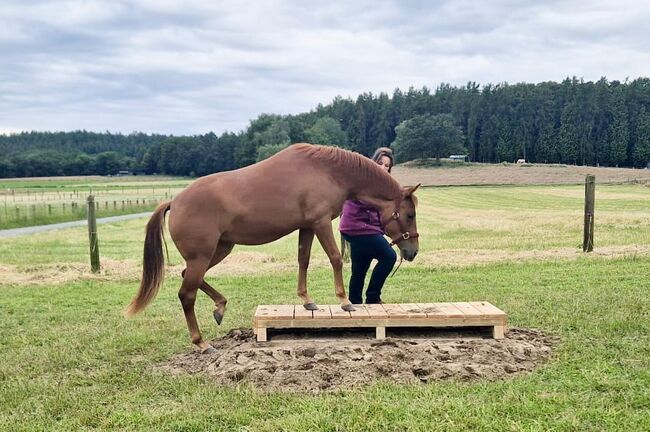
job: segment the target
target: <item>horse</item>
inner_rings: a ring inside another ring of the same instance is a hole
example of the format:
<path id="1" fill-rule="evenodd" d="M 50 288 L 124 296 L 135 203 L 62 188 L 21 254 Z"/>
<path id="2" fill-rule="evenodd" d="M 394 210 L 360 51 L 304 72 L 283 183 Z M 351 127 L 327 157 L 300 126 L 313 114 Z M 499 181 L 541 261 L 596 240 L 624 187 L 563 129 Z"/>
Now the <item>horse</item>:
<path id="1" fill-rule="evenodd" d="M 404 188 L 390 175 L 371 160 L 357 153 L 335 147 L 301 143 L 292 145 L 261 162 L 231 171 L 217 173 L 198 178 L 170 201 L 163 202 L 156 208 L 147 224 L 144 245 L 142 278 L 138 292 L 125 310 L 125 315 L 130 316 L 144 309 L 155 298 L 164 277 L 163 234 L 165 215 L 169 210 L 168 230 L 185 263 L 179 295 L 192 342 L 203 353 L 215 352 L 214 348 L 202 339 L 194 310 L 196 296 L 199 288 L 215 302 L 214 318 L 220 326 L 226 309 L 227 299 L 204 280 L 205 273 L 229 255 L 235 245 L 259 245 L 274 241 L 295 231 L 299 231 L 298 261 L 299 267 L 297 294 L 306 310 L 317 310 L 317 306 L 307 292 L 307 274 L 313 238 L 317 237 L 329 259 L 334 273 L 335 293 L 344 311 L 355 310 L 345 292 L 342 275 L 343 262 L 332 229 L 332 220 L 340 215 L 345 199 L 357 199 L 374 206 L 380 211 L 382 223 L 393 244 L 399 247 L 402 258 L 412 262 L 419 249 L 415 210 L 417 202 L 414 192 L 420 185 Z"/>

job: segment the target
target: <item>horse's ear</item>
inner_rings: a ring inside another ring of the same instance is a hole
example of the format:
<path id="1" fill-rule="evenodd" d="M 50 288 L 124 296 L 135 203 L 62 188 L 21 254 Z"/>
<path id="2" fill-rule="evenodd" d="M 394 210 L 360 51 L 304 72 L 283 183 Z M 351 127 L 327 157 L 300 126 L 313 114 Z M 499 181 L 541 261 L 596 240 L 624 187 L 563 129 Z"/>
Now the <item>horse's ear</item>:
<path id="1" fill-rule="evenodd" d="M 405 197 L 407 197 L 413 194 L 421 185 L 421 183 L 420 183 L 413 187 L 407 187 L 405 191 Z"/>

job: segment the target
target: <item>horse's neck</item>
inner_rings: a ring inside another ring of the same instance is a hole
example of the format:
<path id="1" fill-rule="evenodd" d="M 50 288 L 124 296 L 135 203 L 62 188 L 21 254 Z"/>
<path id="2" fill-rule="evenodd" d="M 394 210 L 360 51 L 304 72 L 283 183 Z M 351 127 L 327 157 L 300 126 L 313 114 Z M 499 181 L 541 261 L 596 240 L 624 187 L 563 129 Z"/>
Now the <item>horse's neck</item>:
<path id="1" fill-rule="evenodd" d="M 391 204 L 393 202 L 398 198 L 395 193 L 393 184 L 385 182 L 378 181 L 375 179 L 365 178 L 359 178 L 350 183 L 350 195 L 357 199 L 365 201 L 378 207 Z"/>

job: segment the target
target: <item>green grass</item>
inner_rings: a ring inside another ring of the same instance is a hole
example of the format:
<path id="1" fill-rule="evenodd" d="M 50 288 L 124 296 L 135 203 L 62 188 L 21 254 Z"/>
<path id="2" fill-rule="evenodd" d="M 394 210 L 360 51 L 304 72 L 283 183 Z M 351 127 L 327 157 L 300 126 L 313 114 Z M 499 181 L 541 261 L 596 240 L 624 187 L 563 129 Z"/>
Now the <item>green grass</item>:
<path id="1" fill-rule="evenodd" d="M 623 259 L 497 265 L 452 271 L 402 270 L 386 287 L 386 300 L 408 302 L 438 300 L 488 299 L 509 312 L 512 325 L 541 328 L 561 336 L 562 341 L 550 363 L 530 376 L 493 383 L 465 383 L 445 382 L 415 387 L 376 383 L 364 389 L 329 395 L 260 395 L 245 387 L 234 389 L 219 387 L 199 377 L 172 378 L 152 373 L 148 367 L 178 352 L 190 349 L 175 291 L 179 281 L 172 278 L 146 314 L 126 322 L 119 313 L 135 290 L 136 282 L 81 282 L 65 286 L 3 287 L 3 298 L 11 299 L 2 316 L 3 334 L 0 359 L 2 381 L 0 427 L 21 429 L 136 428 L 164 430 L 248 427 L 252 430 L 385 430 L 507 429 L 542 430 L 554 429 L 641 430 L 647 427 L 650 339 L 650 300 L 637 275 L 650 273 L 650 260 Z M 222 278 L 218 284 L 231 301 L 226 323 L 221 329 L 213 326 L 208 298 L 200 298 L 198 312 L 206 337 L 220 336 L 232 327 L 247 326 L 256 303 L 293 302 L 294 275 L 273 277 Z M 329 272 L 321 268 L 310 275 L 313 295 L 322 302 L 334 302 Z"/>
<path id="2" fill-rule="evenodd" d="M 190 183 L 191 179 L 176 177 L 153 176 L 104 177 L 96 176 L 74 178 L 56 178 L 12 179 L 0 180 L 0 229 L 7 229 L 86 219 L 86 198 L 90 195 L 94 195 L 98 208 L 98 217 L 128 214 L 151 210 L 161 201 L 169 199 Z"/>
<path id="3" fill-rule="evenodd" d="M 96 278 L 82 275 L 75 283 L 15 284 L 0 281 L 0 430 L 249 430 L 253 431 L 374 430 L 531 430 L 650 430 L 650 257 L 647 253 L 614 259 L 588 255 L 570 260 L 555 258 L 531 261 L 507 260 L 478 265 L 439 266 L 418 262 L 404 265 L 384 289 L 384 299 L 390 302 L 413 302 L 489 300 L 509 313 L 510 325 L 538 328 L 561 337 L 549 363 L 527 376 L 493 382 L 437 382 L 419 386 L 396 385 L 386 382 L 369 383 L 365 388 L 318 395 L 260 394 L 245 385 L 234 388 L 219 386 L 202 377 L 172 377 L 152 372 L 151 366 L 191 347 L 177 293 L 179 277 L 168 277 L 158 297 L 144 313 L 128 321 L 120 313 L 136 291 L 138 278 L 117 274 Z M 578 189 L 570 187 L 434 188 L 421 191 L 418 218 L 422 254 L 487 251 L 553 250 L 558 247 L 576 248 L 581 241 L 581 201 Z M 251 264 L 259 269 L 255 275 L 210 277 L 216 287 L 229 298 L 229 308 L 223 326 L 217 327 L 211 317 L 211 303 L 200 293 L 196 311 L 206 339 L 222 336 L 231 328 L 249 327 L 256 304 L 295 302 L 296 270 L 269 273 L 263 265 Z M 596 248 L 631 245 L 650 246 L 649 188 L 630 185 L 598 189 L 596 221 Z M 0 240 L 0 264 L 28 271 L 34 268 L 87 262 L 87 233 L 82 228 Z M 145 219 L 100 226 L 100 250 L 104 259 L 140 261 Z M 310 294 L 321 303 L 335 303 L 332 276 L 317 245 L 309 275 Z M 270 254 L 280 263 L 295 263 L 297 239 L 294 235 L 267 246 L 234 249 Z M 526 206 L 504 197 L 525 197 L 531 205 Z M 172 264 L 181 262 L 170 242 Z"/>
<path id="4" fill-rule="evenodd" d="M 110 187 L 117 185 L 121 187 L 138 187 L 138 185 L 157 185 L 162 183 L 174 185 L 186 185 L 190 180 L 184 177 L 158 176 L 127 176 L 119 177 L 97 176 L 81 176 L 79 177 L 60 177 L 22 178 L 0 179 L 0 189 L 8 189 L 25 190 L 34 189 L 40 191 L 44 189 L 76 189 L 80 190 L 84 189 Z"/>
<path id="5" fill-rule="evenodd" d="M 10 210 L 11 217 L 0 213 L 0 229 L 8 229 L 52 224 L 71 221 L 83 220 L 87 220 L 87 209 L 82 203 L 77 207 L 73 208 L 69 206 L 65 208 L 58 206 L 53 206 L 49 209 L 46 205 L 25 206 L 21 207 L 18 214 L 14 208 Z M 96 218 L 131 214 L 155 210 L 159 202 L 149 199 L 149 203 L 143 202 L 136 204 L 135 202 L 122 206 L 119 204 L 115 207 L 109 204 L 108 206 L 100 205 L 96 211 Z"/>

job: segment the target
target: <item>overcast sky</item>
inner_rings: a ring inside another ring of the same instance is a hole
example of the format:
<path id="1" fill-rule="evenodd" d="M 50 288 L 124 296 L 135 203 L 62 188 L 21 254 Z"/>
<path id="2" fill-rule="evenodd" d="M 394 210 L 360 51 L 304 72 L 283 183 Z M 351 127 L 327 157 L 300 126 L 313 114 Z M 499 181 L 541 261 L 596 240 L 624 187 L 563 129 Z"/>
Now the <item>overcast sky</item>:
<path id="1" fill-rule="evenodd" d="M 342 1 L 185 1 L 155 0 L 127 1 L 0 1 L 0 133 L 34 130 L 66 131 L 73 130 L 191 134 L 242 130 L 261 113 L 301 113 L 330 102 L 337 95 L 354 97 L 363 92 L 375 93 L 426 86 L 433 89 L 441 83 L 463 85 L 471 80 L 479 83 L 559 81 L 573 75 L 589 80 L 608 79 L 624 80 L 650 76 L 650 1 L 400 1 L 360 0 Z"/>

